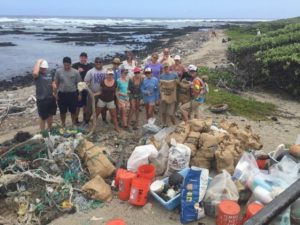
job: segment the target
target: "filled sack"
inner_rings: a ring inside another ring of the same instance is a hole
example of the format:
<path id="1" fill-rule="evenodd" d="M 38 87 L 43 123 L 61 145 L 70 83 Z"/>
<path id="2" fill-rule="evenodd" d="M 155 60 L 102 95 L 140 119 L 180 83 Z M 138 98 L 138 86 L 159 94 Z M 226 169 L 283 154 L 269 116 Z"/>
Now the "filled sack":
<path id="1" fill-rule="evenodd" d="M 187 102 L 191 101 L 191 96 L 190 85 L 188 81 L 184 80 L 180 82 L 178 88 L 178 101 L 183 104 L 187 103 Z"/>
<path id="2" fill-rule="evenodd" d="M 89 196 L 93 199 L 95 199 L 108 202 L 112 200 L 112 194 L 110 186 L 107 184 L 105 182 L 101 176 L 98 175 L 83 185 L 81 189 L 84 191 L 88 192 Z"/>
<path id="3" fill-rule="evenodd" d="M 177 143 L 181 143 L 182 144 L 184 143 L 190 131 L 190 125 L 183 122 L 181 122 L 181 123 L 177 125 L 174 132 L 169 135 L 168 139 L 168 143 L 170 143 L 171 139 L 175 139 Z"/>
<path id="4" fill-rule="evenodd" d="M 167 80 L 160 80 L 160 87 L 161 101 L 163 101 L 167 103 L 167 104 L 171 104 L 176 102 L 177 100 L 177 81 L 175 80 L 165 81 Z"/>

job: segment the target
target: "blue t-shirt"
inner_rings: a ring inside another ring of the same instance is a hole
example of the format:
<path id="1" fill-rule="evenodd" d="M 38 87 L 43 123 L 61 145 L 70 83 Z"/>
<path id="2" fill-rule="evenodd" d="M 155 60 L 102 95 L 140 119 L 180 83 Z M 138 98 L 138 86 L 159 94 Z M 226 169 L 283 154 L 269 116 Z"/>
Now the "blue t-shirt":
<path id="1" fill-rule="evenodd" d="M 143 99 L 144 103 L 152 103 L 156 101 L 159 97 L 159 83 L 157 78 L 156 77 L 152 77 L 150 78 L 145 78 L 141 86 L 141 91 L 143 95 Z"/>
<path id="2" fill-rule="evenodd" d="M 117 69 L 113 69 L 114 73 L 114 78 L 116 82 L 120 77 L 121 75 L 121 70 L 119 68 Z"/>
<path id="3" fill-rule="evenodd" d="M 117 81 L 117 85 L 119 93 L 124 94 L 124 95 L 119 95 L 119 99 L 127 101 L 129 100 L 128 91 L 129 80 L 128 79 L 125 81 L 121 80 L 121 79 L 120 77 Z M 125 94 L 127 96 L 124 96 Z"/>
<path id="4" fill-rule="evenodd" d="M 149 63 L 147 64 L 146 64 L 145 68 L 149 68 L 148 67 L 152 69 L 152 73 L 153 77 L 156 77 L 159 81 L 160 79 L 160 75 L 163 68 L 162 64 L 160 63 L 152 64 L 154 63 Z"/>
<path id="5" fill-rule="evenodd" d="M 161 74 L 160 79 L 161 80 L 167 80 L 168 81 L 173 80 L 177 80 L 178 79 L 178 75 L 175 73 L 171 73 L 171 72 L 167 74 Z"/>

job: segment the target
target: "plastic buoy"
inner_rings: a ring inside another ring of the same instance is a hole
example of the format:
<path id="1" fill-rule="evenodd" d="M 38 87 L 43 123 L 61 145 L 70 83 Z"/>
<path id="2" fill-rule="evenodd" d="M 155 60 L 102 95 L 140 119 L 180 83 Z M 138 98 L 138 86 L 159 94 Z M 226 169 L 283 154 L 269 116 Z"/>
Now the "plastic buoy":
<path id="1" fill-rule="evenodd" d="M 121 219 L 115 219 L 113 220 L 112 220 L 106 223 L 106 225 L 126 225 L 126 223 Z"/>
<path id="2" fill-rule="evenodd" d="M 144 164 L 146 165 L 142 165 L 138 167 L 137 172 L 137 176 L 143 178 L 147 179 L 152 181 L 155 176 L 155 174 L 156 170 L 154 165 L 150 164 Z"/>
<path id="3" fill-rule="evenodd" d="M 240 207 L 236 202 L 228 200 L 223 200 L 225 201 L 221 201 L 221 202 L 218 206 L 218 214 L 216 224 L 219 225 L 238 225 L 240 224 L 240 220 L 239 216 L 240 212 Z"/>
<path id="4" fill-rule="evenodd" d="M 249 219 L 261 210 L 264 206 L 258 203 L 254 202 L 252 203 L 250 203 L 247 208 L 245 216 L 244 216 L 242 224 L 243 224 Z"/>
<path id="5" fill-rule="evenodd" d="M 127 201 L 129 199 L 131 187 L 132 180 L 136 177 L 136 174 L 132 172 L 128 171 L 124 172 L 124 170 L 119 176 L 118 184 L 119 192 L 118 190 L 118 195 L 119 199 L 124 200 L 122 201 Z"/>
<path id="6" fill-rule="evenodd" d="M 148 195 L 151 181 L 147 179 L 143 178 L 134 178 L 132 181 L 131 189 L 130 194 L 129 203 L 134 204 L 132 205 L 142 206 L 146 204 L 148 199 Z"/>

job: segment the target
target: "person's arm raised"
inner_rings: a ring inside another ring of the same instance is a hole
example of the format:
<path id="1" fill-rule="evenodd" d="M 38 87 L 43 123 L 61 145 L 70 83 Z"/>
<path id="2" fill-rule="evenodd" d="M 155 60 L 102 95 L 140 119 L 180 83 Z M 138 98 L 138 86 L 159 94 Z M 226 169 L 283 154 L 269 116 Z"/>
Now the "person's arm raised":
<path id="1" fill-rule="evenodd" d="M 33 70 L 32 74 L 33 78 L 37 78 L 39 75 L 40 70 L 40 66 L 43 61 L 43 59 L 38 59 L 36 62 L 34 67 Z"/>

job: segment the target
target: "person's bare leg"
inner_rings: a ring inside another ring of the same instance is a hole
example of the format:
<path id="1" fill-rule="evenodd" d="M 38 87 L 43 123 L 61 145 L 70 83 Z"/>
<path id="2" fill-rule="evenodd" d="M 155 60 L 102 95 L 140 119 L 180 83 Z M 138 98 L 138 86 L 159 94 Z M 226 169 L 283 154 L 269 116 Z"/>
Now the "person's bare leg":
<path id="1" fill-rule="evenodd" d="M 154 117 L 154 106 L 153 105 L 149 105 L 148 114 L 149 118 L 147 119 Z"/>
<path id="2" fill-rule="evenodd" d="M 49 116 L 47 120 L 47 124 L 49 132 L 52 128 L 53 120 L 53 116 Z"/>
<path id="3" fill-rule="evenodd" d="M 117 120 L 116 109 L 109 109 L 110 115 L 113 121 L 114 126 L 116 131 L 119 132 L 120 132 L 120 129 L 119 129 Z"/>
<path id="4" fill-rule="evenodd" d="M 130 124 L 132 117 L 135 111 L 135 101 L 136 100 L 132 99 L 130 101 L 130 109 L 128 117 L 128 124 Z"/>
<path id="5" fill-rule="evenodd" d="M 62 114 L 60 114 L 61 121 L 62 125 L 62 127 L 65 127 L 66 125 L 66 113 Z"/>
<path id="6" fill-rule="evenodd" d="M 76 116 L 75 114 L 76 123 L 78 121 L 79 123 L 79 119 L 80 109 L 78 106 L 76 109 L 76 114 L 75 112 Z"/>
<path id="7" fill-rule="evenodd" d="M 96 107 L 96 118 L 98 119 L 99 116 L 103 109 L 98 107 Z"/>
<path id="8" fill-rule="evenodd" d="M 39 123 L 40 129 L 41 131 L 45 130 L 45 127 L 46 121 L 41 118 L 39 118 Z"/>
<path id="9" fill-rule="evenodd" d="M 76 124 L 76 113 L 71 113 L 71 115 L 72 125 L 75 126 Z"/>
<path id="10" fill-rule="evenodd" d="M 174 115 L 170 116 L 170 119 L 173 125 L 177 124 L 176 123 L 176 119 Z"/>
<path id="11" fill-rule="evenodd" d="M 149 105 L 145 103 L 145 104 L 146 118 L 149 119 Z"/>
<path id="12" fill-rule="evenodd" d="M 182 114 L 184 122 L 187 123 L 189 114 L 187 111 L 182 111 Z"/>
<path id="13" fill-rule="evenodd" d="M 165 117 L 167 117 L 166 114 L 167 113 L 162 113 L 162 122 L 164 127 L 167 123 L 166 124 L 166 120 L 167 118 Z"/>
<path id="14" fill-rule="evenodd" d="M 139 113 L 140 101 L 141 100 L 137 99 L 135 101 L 135 107 L 134 111 L 135 109 L 135 114 L 136 120 L 135 127 L 138 127 L 139 125 Z"/>

